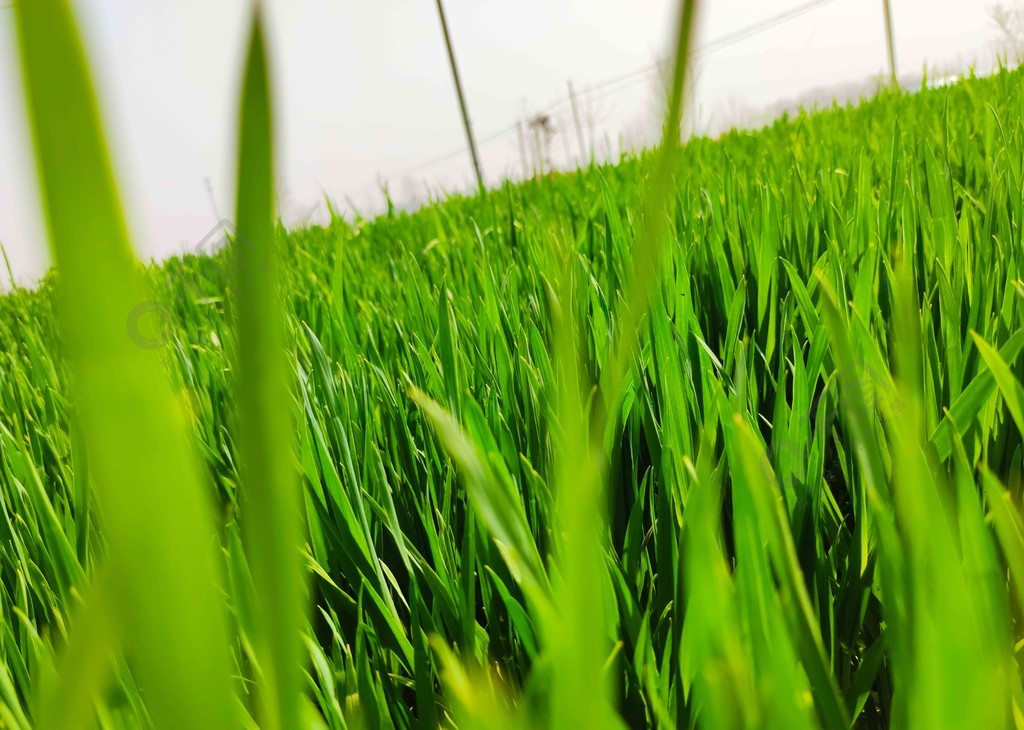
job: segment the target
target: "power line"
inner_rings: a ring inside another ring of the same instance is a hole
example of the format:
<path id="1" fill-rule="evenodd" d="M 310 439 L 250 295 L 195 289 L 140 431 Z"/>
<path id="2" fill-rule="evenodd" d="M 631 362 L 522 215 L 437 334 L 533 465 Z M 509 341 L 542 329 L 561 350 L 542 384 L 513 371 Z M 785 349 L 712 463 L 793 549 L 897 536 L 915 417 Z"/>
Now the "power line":
<path id="1" fill-rule="evenodd" d="M 459 148 L 439 156 L 404 168 L 379 175 L 377 179 L 369 181 L 352 192 L 358 192 L 376 183 L 378 179 L 385 179 L 399 177 L 422 170 L 464 155 L 468 152 L 466 148 Z M 476 144 L 478 148 L 516 130 L 516 125 L 513 124 L 477 140 Z"/>
<path id="2" fill-rule="evenodd" d="M 804 4 L 790 9 L 763 21 L 722 37 L 708 45 L 695 50 L 694 54 L 699 57 L 722 50 L 726 48 L 759 33 L 763 32 L 827 5 L 832 4 L 838 0 L 813 0 Z"/>
<path id="3" fill-rule="evenodd" d="M 802 4 L 718 38 L 706 45 L 692 50 L 688 58 L 695 60 L 718 52 L 839 0 L 811 0 Z M 644 81 L 666 63 L 668 59 L 662 58 L 651 65 L 605 80 L 576 93 L 577 98 L 599 95 L 605 96 Z M 426 161 L 379 176 L 359 187 L 354 192 L 359 192 L 379 181 L 402 176 L 429 168 L 467 153 L 461 148 Z M 516 123 L 478 139 L 477 146 L 482 146 L 516 130 Z M 547 114 L 570 101 L 567 96 L 533 113 L 534 117 Z"/>
<path id="4" fill-rule="evenodd" d="M 825 6 L 833 3 L 838 0 L 811 0 L 811 1 L 723 36 L 706 45 L 694 49 L 688 57 L 692 60 L 702 58 L 730 47 L 761 33 Z M 606 80 L 577 93 L 577 96 L 586 96 L 629 80 L 641 80 L 660 69 L 661 65 L 667 63 L 668 59 L 662 57 L 652 65 Z M 568 100 L 562 99 L 546 108 L 540 113 L 556 108 Z"/>

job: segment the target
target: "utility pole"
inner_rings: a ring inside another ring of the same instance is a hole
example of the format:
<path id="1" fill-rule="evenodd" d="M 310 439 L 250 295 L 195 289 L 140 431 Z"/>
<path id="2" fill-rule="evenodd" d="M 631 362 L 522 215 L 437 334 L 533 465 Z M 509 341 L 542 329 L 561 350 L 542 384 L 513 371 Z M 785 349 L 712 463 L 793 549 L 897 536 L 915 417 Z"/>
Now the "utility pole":
<path id="1" fill-rule="evenodd" d="M 481 166 L 459 75 L 455 57 L 441 0 L 436 0 L 437 7 L 440 19 L 446 47 L 449 59 L 463 123 L 478 185 L 480 192 L 485 190 L 484 180 Z"/>
<path id="2" fill-rule="evenodd" d="M 579 147 L 581 164 L 585 161 L 587 157 L 585 149 L 584 137 L 575 95 L 574 87 L 571 78 L 568 82 L 568 91 Z"/>
<path id="3" fill-rule="evenodd" d="M 893 87 L 898 84 L 893 25 L 891 9 L 891 0 L 882 0 L 883 4 L 886 29 L 888 59 L 891 81 Z"/>

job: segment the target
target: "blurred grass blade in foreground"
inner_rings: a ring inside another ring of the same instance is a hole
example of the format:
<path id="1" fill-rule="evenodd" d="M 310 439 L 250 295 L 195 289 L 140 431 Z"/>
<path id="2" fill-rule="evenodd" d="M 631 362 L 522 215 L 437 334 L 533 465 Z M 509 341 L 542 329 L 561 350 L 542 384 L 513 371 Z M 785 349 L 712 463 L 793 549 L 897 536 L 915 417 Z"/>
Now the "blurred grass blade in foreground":
<path id="1" fill-rule="evenodd" d="M 147 294 L 130 247 L 81 41 L 67 0 L 26 0 L 15 5 L 25 91 L 52 250 L 60 275 L 61 318 L 74 380 L 75 403 L 106 535 L 112 594 L 109 600 L 122 641 L 139 675 L 152 719 L 159 727 L 200 729 L 233 727 L 232 664 L 228 648 L 224 604 L 217 567 L 215 527 L 209 501 L 188 439 L 185 412 L 172 391 L 156 352 L 134 344 L 126 326 L 132 311 L 147 301 Z M 64 677 L 65 682 L 89 681 L 89 677 Z"/>
<path id="2" fill-rule="evenodd" d="M 645 195 L 642 230 L 632 252 L 632 264 L 623 299 L 615 313 L 616 335 L 606 361 L 599 398 L 592 398 L 592 385 L 584 379 L 579 335 L 585 323 L 577 321 L 574 282 L 576 251 L 570 250 L 560 276 L 561 317 L 554 325 L 558 404 L 554 461 L 555 517 L 555 623 L 546 630 L 552 644 L 553 677 L 551 727 L 617 727 L 620 723 L 613 694 L 611 665 L 613 626 L 608 623 L 614 604 L 607 567 L 606 487 L 608 472 L 605 438 L 607 429 L 617 427 L 617 411 L 639 341 L 640 330 L 658 286 L 660 261 L 673 205 L 688 64 L 697 0 L 684 0 L 680 4 L 673 50 L 674 62 L 661 144 L 655 153 Z"/>
<path id="3" fill-rule="evenodd" d="M 285 343 L 285 316 L 280 294 L 281 257 L 275 227 L 273 132 L 271 103 L 262 16 L 258 10 L 253 22 L 242 91 L 237 184 L 237 235 L 233 249 L 237 291 L 239 448 L 245 542 L 255 589 L 256 645 L 262 683 L 260 688 L 261 722 L 267 728 L 298 728 L 303 672 L 305 610 L 299 482 L 290 450 L 294 440 L 289 351 Z"/>

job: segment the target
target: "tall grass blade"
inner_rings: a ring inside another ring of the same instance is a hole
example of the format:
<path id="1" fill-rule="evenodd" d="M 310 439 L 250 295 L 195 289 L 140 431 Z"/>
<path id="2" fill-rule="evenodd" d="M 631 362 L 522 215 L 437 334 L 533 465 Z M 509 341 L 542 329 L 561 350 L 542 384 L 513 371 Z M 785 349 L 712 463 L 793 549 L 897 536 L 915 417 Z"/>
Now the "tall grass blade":
<path id="1" fill-rule="evenodd" d="M 107 539 L 114 622 L 138 672 L 153 721 L 162 728 L 223 728 L 235 725 L 232 675 L 212 509 L 188 439 L 183 405 L 172 392 L 156 351 L 137 346 L 126 325 L 135 309 L 149 300 L 131 250 L 107 152 L 85 55 L 67 0 L 33 0 L 15 5 L 23 79 L 50 242 L 60 276 L 61 319 L 74 380 L 75 403 Z"/>
<path id="2" fill-rule="evenodd" d="M 626 377 L 638 347 L 639 331 L 656 290 L 664 238 L 671 215 L 692 29 L 697 5 L 696 0 L 681 2 L 674 40 L 674 64 L 661 144 L 657 150 L 644 201 L 643 229 L 632 253 L 633 264 L 615 320 L 616 334 L 601 383 L 602 403 L 596 403 L 582 374 L 580 346 L 583 323 L 576 321 L 574 253 L 567 256 L 559 279 L 562 317 L 556 324 L 555 349 L 558 403 L 555 446 L 556 539 L 554 596 L 555 622 L 546 632 L 552 640 L 552 670 L 551 727 L 565 727 L 575 723 L 592 728 L 620 726 L 608 671 L 612 631 L 609 619 L 611 592 L 607 564 L 605 435 L 623 395 Z"/>
<path id="3" fill-rule="evenodd" d="M 262 16 L 258 9 L 252 24 L 242 90 L 238 156 L 236 239 L 234 243 L 234 266 L 237 284 L 239 448 L 245 542 L 255 589 L 256 642 L 262 681 L 260 692 L 262 726 L 269 728 L 294 728 L 300 725 L 303 654 L 302 634 L 305 626 L 305 596 L 300 487 L 292 447 L 294 440 L 291 356 L 286 345 L 286 325 L 282 297 L 282 256 L 276 234 L 272 108 Z"/>

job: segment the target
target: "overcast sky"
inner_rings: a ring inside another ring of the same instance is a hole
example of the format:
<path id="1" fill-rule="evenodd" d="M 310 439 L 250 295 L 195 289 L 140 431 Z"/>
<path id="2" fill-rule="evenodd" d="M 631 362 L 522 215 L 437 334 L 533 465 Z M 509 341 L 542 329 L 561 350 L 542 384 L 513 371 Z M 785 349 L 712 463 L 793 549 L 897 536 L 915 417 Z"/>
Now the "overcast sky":
<path id="1" fill-rule="evenodd" d="M 380 205 L 378 180 L 386 178 L 395 197 L 404 202 L 429 190 L 464 189 L 472 178 L 467 155 L 459 154 L 464 142 L 434 0 L 269 0 L 268 5 L 277 109 L 282 214 L 292 223 L 322 217 L 324 192 L 344 206 L 346 197 L 368 212 Z M 195 246 L 221 217 L 230 217 L 237 87 L 249 3 L 245 0 L 83 0 L 75 3 L 99 87 L 105 122 L 137 247 L 144 257 L 160 257 Z M 647 138 L 657 104 L 656 74 L 629 76 L 647 67 L 667 49 L 676 2 L 666 0 L 445 0 L 445 6 L 488 181 L 523 175 L 514 122 L 549 107 L 553 132 L 545 155 L 550 163 L 561 167 L 580 154 L 569 105 L 562 103 L 570 78 L 579 92 L 585 145 L 603 155 Z M 693 109 L 698 130 L 757 119 L 760 110 L 813 89 L 867 78 L 886 69 L 882 0 L 832 0 L 795 18 L 700 58 Z M 0 9 L 0 237 L 19 280 L 32 281 L 48 266 L 24 119 L 11 9 Z M 988 57 L 999 38 L 986 0 L 892 0 L 900 74 Z M 804 0 L 705 0 L 696 44 L 705 46 L 809 1 Z"/>

